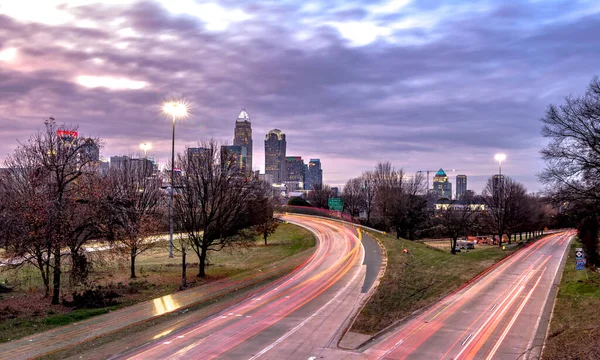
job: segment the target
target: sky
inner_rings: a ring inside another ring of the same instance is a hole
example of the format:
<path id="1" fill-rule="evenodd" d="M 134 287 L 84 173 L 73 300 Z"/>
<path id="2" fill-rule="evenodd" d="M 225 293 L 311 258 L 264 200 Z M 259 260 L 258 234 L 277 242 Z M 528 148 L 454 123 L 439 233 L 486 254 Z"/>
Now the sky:
<path id="1" fill-rule="evenodd" d="M 469 189 L 480 192 L 486 179 L 499 170 L 493 154 L 506 153 L 501 172 L 525 184 L 530 192 L 542 189 L 535 175 L 545 167 L 538 153 L 546 141 L 540 136 L 541 118 L 550 103 L 560 104 L 565 96 L 582 94 L 593 76 L 600 75 L 600 0 L 459 1 L 401 0 L 369 1 L 237 1 L 203 2 L 191 0 L 119 1 L 0 0 L 0 160 L 42 127 L 44 119 L 52 115 L 59 123 L 78 124 L 80 134 L 102 138 L 104 157 L 140 154 L 139 143 L 152 143 L 148 154 L 164 164 L 171 156 L 171 120 L 159 111 L 164 100 L 182 99 L 190 103 L 190 117 L 176 123 L 176 153 L 210 138 L 224 144 L 232 144 L 235 121 L 241 109 L 246 109 L 252 121 L 254 168 L 264 171 L 264 134 L 277 127 L 287 135 L 287 155 L 321 159 L 325 182 L 336 187 L 385 160 L 409 173 L 445 168 L 453 183 L 457 174 L 469 175 Z"/>

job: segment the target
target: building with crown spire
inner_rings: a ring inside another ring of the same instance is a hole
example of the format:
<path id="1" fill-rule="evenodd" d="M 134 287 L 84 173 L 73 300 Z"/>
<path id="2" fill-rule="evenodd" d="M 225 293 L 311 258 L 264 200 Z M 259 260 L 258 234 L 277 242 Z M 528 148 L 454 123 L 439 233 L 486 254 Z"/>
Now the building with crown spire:
<path id="1" fill-rule="evenodd" d="M 240 113 L 236 121 L 234 135 L 233 146 L 239 146 L 245 148 L 245 152 L 242 148 L 241 153 L 245 153 L 245 161 L 242 161 L 245 171 L 249 172 L 253 170 L 252 152 L 253 143 L 252 145 L 252 132 L 250 118 L 248 114 L 244 108 Z"/>
<path id="2" fill-rule="evenodd" d="M 433 179 L 433 187 L 432 192 L 437 195 L 438 198 L 443 198 L 452 199 L 452 184 L 448 181 L 448 177 L 444 170 L 440 168 L 436 174 Z"/>

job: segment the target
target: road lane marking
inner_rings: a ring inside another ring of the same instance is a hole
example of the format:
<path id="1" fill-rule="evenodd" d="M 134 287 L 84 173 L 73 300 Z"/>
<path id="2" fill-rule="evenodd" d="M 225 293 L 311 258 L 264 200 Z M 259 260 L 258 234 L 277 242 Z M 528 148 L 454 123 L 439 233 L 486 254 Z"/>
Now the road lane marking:
<path id="1" fill-rule="evenodd" d="M 547 300 L 548 302 L 549 295 L 552 290 L 554 283 L 556 279 L 557 273 L 560 268 L 563 261 L 564 256 L 568 251 L 568 245 L 562 255 L 555 270 L 554 275 L 551 282 L 550 282 L 546 296 L 538 316 L 538 320 L 534 329 L 531 340 L 528 343 L 527 348 L 527 353 L 525 356 L 525 360 L 529 359 L 531 349 L 534 341 L 535 341 L 535 337 L 542 319 L 543 312 L 546 306 Z M 567 238 L 572 239 L 575 235 L 570 235 L 566 233 Z M 570 239 L 568 243 L 570 243 Z M 549 325 L 548 328 L 549 330 Z"/>
<path id="2" fill-rule="evenodd" d="M 504 299 L 500 304 L 500 305 L 492 314 L 478 329 L 475 333 L 473 337 L 468 341 L 466 346 L 458 353 L 455 359 L 459 359 L 463 355 L 464 351 L 468 349 L 471 342 L 482 332 L 493 319 L 497 320 L 496 314 L 502 307 L 501 316 L 511 305 L 524 288 L 522 284 L 526 284 L 535 272 L 545 264 L 546 260 L 537 269 L 529 271 L 518 283 L 518 286 L 513 289 Z M 509 302 L 505 308 L 504 306 L 508 300 Z"/>
<path id="3" fill-rule="evenodd" d="M 461 344 L 461 346 L 464 346 L 467 341 L 472 337 L 473 333 L 470 333 Z"/>
<path id="4" fill-rule="evenodd" d="M 493 311 L 496 307 L 498 304 L 497 302 L 495 305 L 494 303 L 494 305 L 491 309 L 490 311 Z"/>
<path id="5" fill-rule="evenodd" d="M 533 293 L 537 287 L 545 272 L 547 268 L 546 266 L 538 278 L 535 284 L 524 299 L 521 304 L 517 310 L 514 314 L 509 323 L 505 328 L 499 339 L 496 342 L 494 346 L 488 355 L 486 360 L 491 360 L 497 351 L 499 347 L 514 324 L 520 314 Z"/>

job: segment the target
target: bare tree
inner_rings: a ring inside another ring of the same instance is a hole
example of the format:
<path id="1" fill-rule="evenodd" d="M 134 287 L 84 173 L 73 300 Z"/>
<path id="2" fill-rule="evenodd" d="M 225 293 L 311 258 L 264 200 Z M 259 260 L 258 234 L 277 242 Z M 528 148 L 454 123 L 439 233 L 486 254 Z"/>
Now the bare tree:
<path id="1" fill-rule="evenodd" d="M 252 210 L 250 216 L 254 217 L 251 223 L 255 223 L 256 233 L 263 237 L 265 247 L 267 244 L 267 238 L 275 232 L 281 222 L 273 217 L 276 201 L 277 200 L 267 194 L 272 193 L 269 185 L 265 183 L 263 187 L 264 188 L 263 195 L 258 197 L 251 206 Z"/>
<path id="2" fill-rule="evenodd" d="M 442 207 L 436 211 L 435 220 L 441 226 L 445 235 L 450 237 L 451 253 L 456 254 L 457 241 L 459 237 L 468 235 L 473 226 L 476 222 L 478 213 L 482 210 L 480 205 L 473 202 L 471 198 L 466 198 L 463 200 L 449 200 L 447 204 L 442 204 Z"/>
<path id="3" fill-rule="evenodd" d="M 363 185 L 364 201 L 364 206 L 365 212 L 367 216 L 367 224 L 371 226 L 371 216 L 375 208 L 376 200 L 376 193 L 377 195 L 375 177 L 372 171 L 367 171 L 362 174 L 360 178 Z"/>
<path id="4" fill-rule="evenodd" d="M 411 177 L 402 174 L 401 179 L 402 184 L 391 198 L 392 203 L 391 211 L 392 223 L 398 238 L 403 236 L 412 240 L 416 237 L 416 231 L 421 229 L 427 226 L 431 216 L 427 198 L 421 194 L 426 186 L 424 176 L 419 173 Z"/>
<path id="5" fill-rule="evenodd" d="M 12 175 L 8 179 L 27 181 L 24 188 L 19 189 L 23 192 L 28 192 L 37 203 L 25 208 L 15 209 L 17 211 L 31 212 L 31 208 L 39 210 L 36 230 L 32 234 L 36 239 L 25 238 L 18 234 L 10 239 L 14 249 L 45 260 L 35 260 L 38 267 L 48 274 L 43 276 L 47 278 L 51 267 L 53 281 L 52 304 L 59 304 L 61 277 L 61 251 L 63 247 L 73 243 L 77 232 L 69 214 L 74 214 L 73 206 L 78 203 L 80 191 L 79 184 L 85 182 L 85 176 L 94 172 L 93 159 L 86 155 L 90 140 L 77 136 L 76 127 L 58 126 L 52 117 L 45 122 L 45 129 L 33 135 L 27 143 L 20 144 L 13 155 L 8 157 L 6 165 Z M 98 139 L 91 139 L 92 143 L 99 144 Z M 11 191 L 19 187 L 15 185 L 10 188 Z"/>
<path id="6" fill-rule="evenodd" d="M 342 197 L 344 201 L 344 210 L 354 217 L 359 216 L 361 211 L 364 209 L 365 205 L 364 206 L 365 201 L 364 196 L 365 195 L 364 188 L 361 178 L 354 178 L 347 181 L 346 185 L 344 187 Z"/>
<path id="7" fill-rule="evenodd" d="M 204 151 L 190 158 L 186 153 L 178 156 L 179 166 L 182 170 L 182 175 L 175 179 L 175 183 L 180 190 L 176 196 L 175 212 L 179 225 L 187 235 L 189 244 L 198 257 L 199 261 L 199 270 L 198 277 L 206 277 L 205 268 L 209 251 L 219 251 L 224 248 L 239 245 L 248 245 L 254 243 L 254 232 L 245 229 L 251 225 L 249 214 L 252 210 L 250 204 L 257 198 L 260 193 L 257 189 L 262 186 L 258 180 L 246 176 L 235 166 L 236 162 L 226 159 L 218 159 L 219 152 L 216 142 L 210 142 L 203 144 Z"/>
<path id="8" fill-rule="evenodd" d="M 559 200 L 569 201 L 580 200 L 587 200 L 600 201 L 600 80 L 594 76 L 584 96 L 580 97 L 569 96 L 565 98 L 565 104 L 558 106 L 550 105 L 545 115 L 541 120 L 544 124 L 542 131 L 543 136 L 550 139 L 548 146 L 541 151 L 542 157 L 546 162 L 546 167 L 540 176 L 541 180 L 553 189 L 552 195 Z"/>
<path id="9" fill-rule="evenodd" d="M 165 225 L 165 217 L 160 206 L 161 194 L 159 179 L 148 176 L 148 171 L 142 167 L 147 164 L 140 165 L 128 161 L 120 166 L 111 168 L 107 177 L 108 208 L 111 215 L 111 221 L 113 225 L 113 235 L 117 250 L 129 256 L 130 260 L 130 278 L 136 278 L 135 261 L 137 256 L 155 247 L 157 243 L 156 235 Z"/>
<path id="10" fill-rule="evenodd" d="M 320 184 L 315 184 L 308 194 L 308 201 L 314 206 L 319 208 L 328 209 L 328 202 L 329 198 L 333 197 L 333 192 L 329 186 Z"/>
<path id="11" fill-rule="evenodd" d="M 0 182 L 0 187 L 2 191 L 2 211 L 1 215 L 4 220 L 0 227 L 0 237 L 4 240 L 5 255 L 8 259 L 7 265 L 14 267 L 19 267 L 25 264 L 30 264 L 39 270 L 44 287 L 44 297 L 48 297 L 50 293 L 50 283 L 52 274 L 51 257 L 54 246 L 50 233 L 50 225 L 47 221 L 48 214 L 51 210 L 52 206 L 45 193 L 44 188 L 45 180 L 38 165 L 32 161 L 33 159 L 24 152 L 22 148 L 18 148 L 13 155 L 6 162 L 8 168 Z"/>
<path id="12" fill-rule="evenodd" d="M 512 233 L 520 225 L 523 218 L 526 214 L 527 201 L 526 194 L 526 190 L 523 185 L 508 177 L 495 177 L 488 179 L 482 193 L 483 200 L 486 206 L 486 221 L 491 230 L 499 236 L 499 246 L 502 246 L 502 239 L 503 235 Z"/>

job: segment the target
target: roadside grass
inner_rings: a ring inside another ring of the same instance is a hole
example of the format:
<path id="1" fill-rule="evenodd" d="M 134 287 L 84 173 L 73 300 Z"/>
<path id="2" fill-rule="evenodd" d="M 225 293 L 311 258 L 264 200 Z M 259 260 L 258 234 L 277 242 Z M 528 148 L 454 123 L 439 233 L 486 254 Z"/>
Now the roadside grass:
<path id="1" fill-rule="evenodd" d="M 520 245 L 504 250 L 498 246 L 488 245 L 476 245 L 476 249 L 467 251 L 463 250 L 455 255 L 450 254 L 449 250 L 436 249 L 425 244 L 384 235 L 370 233 L 371 236 L 380 240 L 386 248 L 388 259 L 386 271 L 378 287 L 358 316 L 350 331 L 369 335 L 373 335 L 409 315 L 415 311 L 431 304 L 443 297 L 477 275 L 484 270 L 521 247 Z M 403 249 L 409 249 L 408 254 L 402 253 Z"/>
<path id="2" fill-rule="evenodd" d="M 76 309 L 61 305 L 50 305 L 50 299 L 44 299 L 41 279 L 36 269 L 31 266 L 24 266 L 17 270 L 1 269 L 0 274 L 0 283 L 6 283 L 15 290 L 0 295 L 0 342 L 5 342 L 98 315 L 127 306 L 169 294 L 177 291 L 180 283 L 181 269 L 181 253 L 174 252 L 174 258 L 168 258 L 168 242 L 161 242 L 154 248 L 138 256 L 136 263 L 137 279 L 129 279 L 129 258 L 116 255 L 110 251 L 89 253 L 93 263 L 93 271 L 90 277 L 90 283 L 119 293 L 118 305 L 95 309 Z M 258 237 L 254 246 L 236 249 L 227 249 L 209 254 L 210 266 L 206 267 L 207 277 L 203 279 L 196 278 L 198 262 L 196 254 L 188 250 L 187 259 L 187 276 L 190 286 L 201 286 L 220 279 L 227 278 L 263 267 L 315 247 L 315 238 L 311 232 L 293 224 L 280 224 L 275 233 L 268 238 L 268 245 L 265 246 L 262 237 Z M 61 287 L 61 293 L 68 298 L 74 290 L 69 284 L 68 274 L 64 272 Z"/>
<path id="3" fill-rule="evenodd" d="M 578 239 L 574 239 L 568 252 L 562 278 L 558 292 L 545 346 L 542 357 L 544 359 L 600 359 L 600 274 L 589 269 L 581 271 L 575 270 L 575 248 L 583 246 Z"/>

